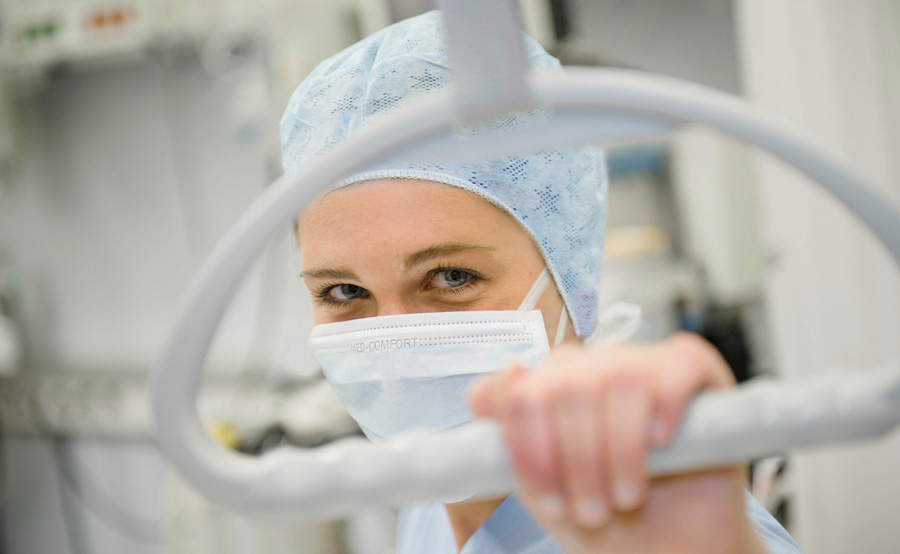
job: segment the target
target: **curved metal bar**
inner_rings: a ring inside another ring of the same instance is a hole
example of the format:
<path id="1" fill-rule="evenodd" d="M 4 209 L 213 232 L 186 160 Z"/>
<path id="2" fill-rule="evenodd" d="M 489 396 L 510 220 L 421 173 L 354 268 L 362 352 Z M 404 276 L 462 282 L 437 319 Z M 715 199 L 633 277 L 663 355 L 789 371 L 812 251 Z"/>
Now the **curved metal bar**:
<path id="1" fill-rule="evenodd" d="M 554 116 L 527 133 L 477 135 L 466 140 L 453 135 L 457 109 L 452 91 L 436 94 L 372 124 L 294 177 L 280 179 L 249 207 L 206 259 L 186 295 L 154 384 L 153 407 L 161 449 L 185 477 L 212 501 L 236 510 L 267 513 L 290 512 L 315 517 L 331 517 L 367 504 L 389 503 L 473 493 L 496 494 L 512 491 L 514 484 L 496 425 L 481 421 L 446 433 L 375 444 L 349 440 L 314 451 L 282 451 L 255 459 L 220 447 L 205 434 L 194 404 L 202 363 L 219 320 L 233 292 L 254 259 L 273 235 L 333 184 L 345 176 L 388 159 L 439 158 L 450 150 L 487 157 L 608 137 L 604 130 L 588 124 L 629 117 L 646 133 L 691 121 L 703 123 L 767 150 L 814 178 L 859 216 L 900 262 L 900 216 L 794 127 L 739 100 L 706 88 L 661 78 L 616 71 L 585 70 L 530 78 L 533 94 Z M 655 473 L 712 466 L 781 448 L 787 438 L 798 436 L 797 425 L 831 426 L 839 431 L 805 434 L 821 443 L 886 431 L 900 419 L 897 409 L 864 400 L 877 392 L 877 387 L 849 387 L 854 397 L 835 403 L 832 398 L 841 387 L 818 387 L 810 403 L 821 397 L 834 418 L 782 418 L 774 428 L 758 415 L 770 405 L 746 400 L 748 425 L 724 428 L 709 425 L 721 416 L 721 406 L 733 404 L 743 391 L 702 394 L 687 417 L 680 436 L 672 446 L 651 456 Z M 832 426 L 855 416 L 855 425 Z M 848 401 L 856 407 L 856 412 L 843 410 Z"/>

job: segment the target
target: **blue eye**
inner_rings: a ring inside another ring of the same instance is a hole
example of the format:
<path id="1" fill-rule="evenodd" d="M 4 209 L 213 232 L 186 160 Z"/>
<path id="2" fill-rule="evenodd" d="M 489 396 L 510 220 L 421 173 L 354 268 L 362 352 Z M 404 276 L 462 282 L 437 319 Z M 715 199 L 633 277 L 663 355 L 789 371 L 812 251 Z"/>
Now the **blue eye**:
<path id="1" fill-rule="evenodd" d="M 453 288 L 460 287 L 470 282 L 472 278 L 472 274 L 464 270 L 457 268 L 452 268 L 448 269 L 442 270 L 436 273 L 432 281 L 437 288 Z"/>
<path id="2" fill-rule="evenodd" d="M 351 300 L 362 297 L 367 290 L 356 285 L 348 284 L 341 284 L 333 287 L 328 291 L 328 297 L 332 300 L 342 302 Z"/>

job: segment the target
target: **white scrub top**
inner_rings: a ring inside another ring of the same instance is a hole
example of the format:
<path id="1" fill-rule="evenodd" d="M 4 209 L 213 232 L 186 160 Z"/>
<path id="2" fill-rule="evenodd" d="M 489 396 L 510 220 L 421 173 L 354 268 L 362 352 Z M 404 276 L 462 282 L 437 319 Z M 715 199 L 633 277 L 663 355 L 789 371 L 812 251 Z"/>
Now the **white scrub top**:
<path id="1" fill-rule="evenodd" d="M 555 542 L 531 517 L 515 496 L 510 496 L 494 512 L 466 543 L 460 554 L 558 554 L 564 552 Z M 444 507 L 441 503 L 426 502 L 408 505 L 401 512 L 398 527 L 398 554 L 457 554 L 456 542 Z M 803 553 L 799 547 L 779 523 L 750 494 L 746 494 L 745 503 L 747 514 L 771 554 L 788 554 Z"/>

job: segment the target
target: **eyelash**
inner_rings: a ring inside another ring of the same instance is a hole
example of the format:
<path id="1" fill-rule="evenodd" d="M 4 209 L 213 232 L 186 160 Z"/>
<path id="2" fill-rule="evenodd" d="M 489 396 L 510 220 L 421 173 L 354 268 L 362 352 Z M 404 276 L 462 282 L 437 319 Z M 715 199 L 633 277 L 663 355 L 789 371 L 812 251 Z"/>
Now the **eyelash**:
<path id="1" fill-rule="evenodd" d="M 440 266 L 429 271 L 429 282 L 438 274 L 442 272 L 456 270 L 464 272 L 468 274 L 470 278 L 466 283 L 458 287 L 453 287 L 446 289 L 441 289 L 442 293 L 460 294 L 472 287 L 476 283 L 484 279 L 482 275 L 473 270 L 458 266 Z"/>
<path id="2" fill-rule="evenodd" d="M 440 289 L 442 293 L 460 294 L 472 287 L 476 283 L 484 279 L 481 274 L 473 270 L 459 266 L 440 266 L 430 270 L 428 278 L 429 283 L 439 272 L 446 271 L 456 270 L 464 272 L 469 275 L 469 279 L 465 284 L 458 287 L 453 287 L 445 289 Z M 335 282 L 325 284 L 312 293 L 321 304 L 331 307 L 339 307 L 353 302 L 353 300 L 340 301 L 332 299 L 330 295 L 331 290 L 344 283 Z"/>
<path id="3" fill-rule="evenodd" d="M 327 283 L 312 293 L 319 303 L 324 305 L 333 307 L 341 305 L 351 301 L 339 301 L 332 299 L 329 295 L 331 290 L 342 283 Z"/>

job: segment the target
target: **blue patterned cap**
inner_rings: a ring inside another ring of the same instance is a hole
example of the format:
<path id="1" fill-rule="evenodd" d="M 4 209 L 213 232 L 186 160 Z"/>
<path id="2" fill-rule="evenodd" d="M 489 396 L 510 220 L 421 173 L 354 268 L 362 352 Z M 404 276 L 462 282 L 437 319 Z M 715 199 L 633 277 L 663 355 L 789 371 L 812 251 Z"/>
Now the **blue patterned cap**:
<path id="1" fill-rule="evenodd" d="M 356 175 L 338 184 L 334 188 L 367 180 L 386 178 L 420 179 L 456 186 L 475 193 L 510 214 L 533 238 L 554 278 L 580 337 L 588 337 L 594 330 L 598 308 L 598 289 L 605 225 L 607 176 L 602 150 L 590 145 L 482 161 L 423 164 L 379 168 Z M 358 132 L 373 115 L 387 112 L 415 97 L 445 87 L 451 79 L 440 12 L 434 11 L 400 22 L 379 31 L 318 65 L 292 95 L 280 124 L 284 172 L 292 175 L 319 155 Z M 529 68 L 561 72 L 561 64 L 530 38 L 526 38 Z M 530 116 L 511 116 L 503 125 L 514 125 Z"/>

